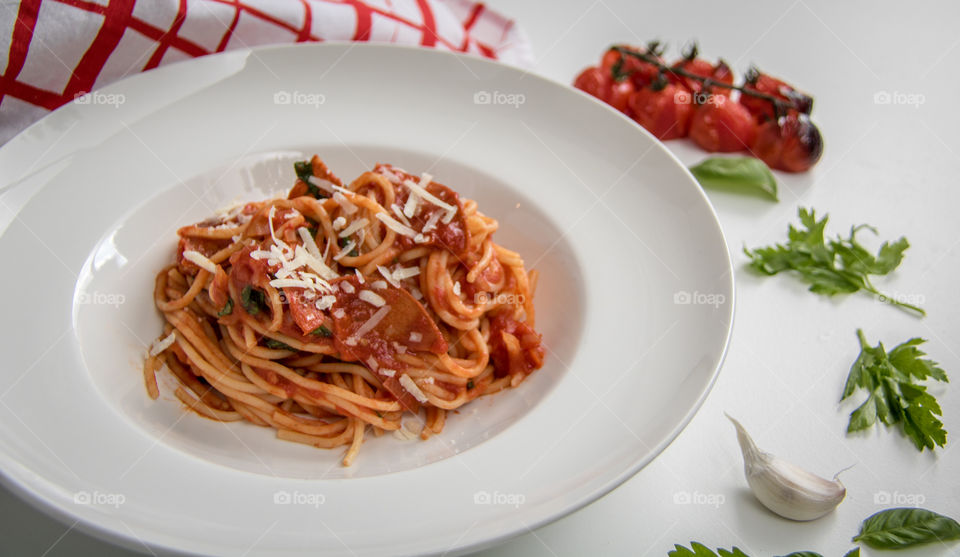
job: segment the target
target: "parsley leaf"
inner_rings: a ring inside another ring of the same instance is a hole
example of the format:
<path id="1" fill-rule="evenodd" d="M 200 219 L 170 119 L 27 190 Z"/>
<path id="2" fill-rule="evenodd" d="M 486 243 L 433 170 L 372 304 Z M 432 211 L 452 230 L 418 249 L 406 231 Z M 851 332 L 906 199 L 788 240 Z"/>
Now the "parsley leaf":
<path id="1" fill-rule="evenodd" d="M 904 434 L 912 440 L 919 451 L 945 446 L 947 433 L 937 416 L 942 416 L 942 411 L 935 397 L 926 391 L 926 387 L 915 382 L 930 379 L 948 383 L 947 374 L 937 363 L 925 358 L 926 354 L 917 347 L 926 340 L 918 338 L 910 339 L 887 352 L 881 342 L 875 347 L 869 346 L 862 331 L 857 329 L 861 350 L 850 371 L 840 400 L 844 400 L 859 389 L 867 391 L 869 395 L 865 402 L 851 413 L 847 433 L 868 429 L 878 421 L 887 426 L 899 425 Z"/>
<path id="2" fill-rule="evenodd" d="M 218 318 L 232 314 L 234 304 L 232 299 L 228 297 L 228 299 L 224 306 L 217 314 Z"/>
<path id="3" fill-rule="evenodd" d="M 786 271 L 795 271 L 810 285 L 809 290 L 816 293 L 829 296 L 852 293 L 862 290 L 874 294 L 887 303 L 924 315 L 925 311 L 919 307 L 882 294 L 874 286 L 869 277 L 888 274 L 899 266 L 902 261 L 904 252 L 909 246 L 908 241 L 902 237 L 893 243 L 885 242 L 874 256 L 855 238 L 858 232 L 865 229 L 875 233 L 875 229 L 867 225 L 852 227 L 848 238 L 827 239 L 824 232 L 829 216 L 817 220 L 814 210 L 800 207 L 798 213 L 802 229 L 789 225 L 787 243 L 753 249 L 744 248 L 744 253 L 751 258 L 750 266 L 758 272 L 770 276 Z"/>
<path id="4" fill-rule="evenodd" d="M 316 329 L 312 330 L 309 334 L 324 337 L 332 337 L 332 332 L 324 325 L 319 325 Z"/>

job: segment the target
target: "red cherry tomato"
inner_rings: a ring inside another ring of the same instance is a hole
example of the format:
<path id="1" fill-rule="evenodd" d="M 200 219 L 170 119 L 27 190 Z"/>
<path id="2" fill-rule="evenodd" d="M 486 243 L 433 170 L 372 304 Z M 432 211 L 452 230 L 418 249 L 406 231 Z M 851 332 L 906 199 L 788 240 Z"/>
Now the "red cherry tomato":
<path id="1" fill-rule="evenodd" d="M 673 84 L 668 84 L 660 90 L 655 90 L 651 87 L 645 87 L 635 92 L 629 99 L 629 106 L 633 119 L 661 140 L 685 137 L 688 133 L 690 118 L 693 111 L 693 106 L 690 93 L 681 87 Z"/>
<path id="2" fill-rule="evenodd" d="M 811 114 L 813 98 L 781 80 L 765 74 L 753 67 L 745 77 L 744 88 L 749 91 L 753 91 L 769 95 L 794 104 L 795 108 L 787 113 Z M 741 102 L 754 116 L 761 123 L 767 120 L 776 119 L 773 103 L 766 99 L 755 97 L 745 93 L 741 95 Z"/>
<path id="3" fill-rule="evenodd" d="M 793 114 L 781 118 L 777 121 L 769 120 L 760 126 L 751 149 L 754 154 L 772 168 L 792 172 L 804 172 L 817 163 L 823 153 L 823 144 L 822 137 L 817 127 L 804 115 Z"/>
<path id="4" fill-rule="evenodd" d="M 708 102 L 697 107 L 691 119 L 689 135 L 695 143 L 708 152 L 735 152 L 747 150 L 754 141 L 757 125 L 749 111 L 739 103 L 723 95 L 711 96 Z"/>
<path id="5" fill-rule="evenodd" d="M 578 75 L 574 82 L 574 87 L 584 91 L 593 96 L 605 102 L 610 98 L 612 80 L 609 71 L 605 71 L 597 67 L 591 67 L 586 69 Z"/>
<path id="6" fill-rule="evenodd" d="M 632 81 L 626 79 L 619 82 L 613 82 L 610 87 L 610 94 L 607 102 L 614 108 L 621 112 L 627 112 L 629 99 L 636 89 Z"/>

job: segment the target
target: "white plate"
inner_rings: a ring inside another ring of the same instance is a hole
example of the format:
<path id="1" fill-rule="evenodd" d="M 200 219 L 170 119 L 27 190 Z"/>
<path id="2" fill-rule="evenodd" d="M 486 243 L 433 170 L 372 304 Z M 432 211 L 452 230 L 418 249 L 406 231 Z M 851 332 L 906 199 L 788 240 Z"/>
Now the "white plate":
<path id="1" fill-rule="evenodd" d="M 61 519 L 125 545 L 216 555 L 399 554 L 457 552 L 479 548 L 549 522 L 594 500 L 629 478 L 663 450 L 695 413 L 716 377 L 732 329 L 733 291 L 730 258 L 713 210 L 694 180 L 662 145 L 627 119 L 577 91 L 497 63 L 428 50 L 369 45 L 314 45 L 263 49 L 177 64 L 109 86 L 99 93 L 126 101 L 118 108 L 106 97 L 62 108 L 0 150 L 0 185 L 19 180 L 45 184 L 0 237 L 4 302 L 0 348 L 7 361 L 0 372 L 0 465 L 5 484 Z M 548 349 L 546 365 L 518 389 L 481 399 L 450 418 L 443 434 L 427 442 L 370 439 L 352 468 L 339 467 L 340 453 L 280 442 L 268 430 L 245 424 L 222 425 L 185 412 L 167 390 L 156 403 L 146 398 L 139 369 L 142 352 L 161 327 L 151 296 L 153 275 L 173 254 L 176 229 L 239 197 L 256 198 L 290 185 L 292 158 L 317 151 L 342 177 L 352 177 L 379 160 L 433 174 L 501 221 L 497 241 L 520 252 L 541 273 L 536 320 Z"/>

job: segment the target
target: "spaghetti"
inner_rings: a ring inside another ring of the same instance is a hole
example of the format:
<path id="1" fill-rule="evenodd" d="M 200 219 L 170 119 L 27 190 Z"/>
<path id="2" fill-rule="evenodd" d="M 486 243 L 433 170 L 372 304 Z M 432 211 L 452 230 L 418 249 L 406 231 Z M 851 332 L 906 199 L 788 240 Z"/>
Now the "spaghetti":
<path id="1" fill-rule="evenodd" d="M 310 160 L 294 164 L 298 177 L 287 198 L 253 202 L 179 230 L 178 260 L 157 273 L 154 300 L 165 319 L 164 330 L 146 357 L 143 369 L 148 395 L 155 400 L 159 394 L 156 373 L 165 367 L 178 381 L 174 395 L 190 409 L 207 418 L 224 421 L 244 420 L 276 430 L 278 438 L 325 448 L 347 446 L 342 464 L 351 465 L 369 428 L 377 437 L 390 430 L 399 436 L 428 438 L 442 430 L 447 414 L 478 397 L 516 386 L 544 363 L 540 336 L 534 329 L 533 297 L 537 271 L 526 272 L 520 255 L 494 243 L 492 236 L 499 223 L 477 211 L 477 205 L 424 174 L 418 177 L 384 163 L 345 186 L 317 156 Z"/>

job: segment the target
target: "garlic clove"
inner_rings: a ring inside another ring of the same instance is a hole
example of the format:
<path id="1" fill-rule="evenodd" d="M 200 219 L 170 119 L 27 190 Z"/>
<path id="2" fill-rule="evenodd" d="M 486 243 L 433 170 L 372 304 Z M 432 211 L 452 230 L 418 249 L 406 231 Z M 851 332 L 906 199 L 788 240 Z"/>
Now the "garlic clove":
<path id="1" fill-rule="evenodd" d="M 822 517 L 838 506 L 845 496 L 846 489 L 838 479 L 828 480 L 811 473 L 795 465 L 760 450 L 741 424 L 733 418 L 727 415 L 736 428 L 738 440 L 744 460 L 745 475 L 751 490 L 760 502 L 770 510 L 783 517 L 799 521 L 808 521 Z"/>

